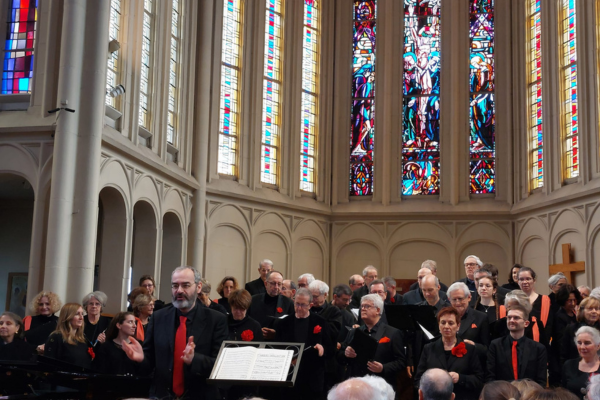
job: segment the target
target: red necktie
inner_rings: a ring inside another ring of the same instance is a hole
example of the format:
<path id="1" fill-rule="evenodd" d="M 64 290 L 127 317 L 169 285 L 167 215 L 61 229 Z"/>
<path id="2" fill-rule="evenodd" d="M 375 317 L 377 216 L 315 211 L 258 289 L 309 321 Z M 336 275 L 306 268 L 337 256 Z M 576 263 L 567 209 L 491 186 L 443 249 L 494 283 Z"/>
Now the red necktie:
<path id="1" fill-rule="evenodd" d="M 513 341 L 512 350 L 512 366 L 515 380 L 518 380 L 518 366 L 517 347 L 517 341 Z"/>
<path id="2" fill-rule="evenodd" d="M 174 350 L 173 375 L 173 392 L 180 398 L 184 392 L 184 377 L 182 356 L 187 344 L 186 335 L 186 322 L 187 318 L 184 316 L 180 316 L 180 323 L 176 332 Z"/>

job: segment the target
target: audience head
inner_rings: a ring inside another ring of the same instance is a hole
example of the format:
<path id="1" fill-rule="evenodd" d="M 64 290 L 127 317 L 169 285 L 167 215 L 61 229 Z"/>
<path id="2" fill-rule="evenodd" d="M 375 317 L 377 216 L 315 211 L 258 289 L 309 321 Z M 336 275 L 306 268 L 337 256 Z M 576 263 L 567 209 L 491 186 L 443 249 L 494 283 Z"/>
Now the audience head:
<path id="1" fill-rule="evenodd" d="M 581 302 L 582 298 L 579 290 L 570 284 L 566 284 L 559 289 L 556 294 L 556 302 L 558 306 L 562 307 L 571 315 L 575 310 L 577 305 Z"/>
<path id="2" fill-rule="evenodd" d="M 154 278 L 150 275 L 143 275 L 139 280 L 139 287 L 145 287 L 149 292 L 149 294 L 153 296 L 156 286 Z"/>
<path id="3" fill-rule="evenodd" d="M 576 400 L 579 398 L 569 391 L 565 389 L 561 388 L 550 389 L 540 388 L 542 389 L 537 389 L 530 392 L 525 396 L 522 397 L 521 400 Z"/>
<path id="4" fill-rule="evenodd" d="M 512 380 L 511 384 L 516 387 L 521 395 L 521 399 L 522 398 L 528 395 L 531 391 L 535 390 L 540 389 L 543 387 L 536 382 L 530 379 L 527 378 L 519 380 L 513 381 Z"/>
<path id="5" fill-rule="evenodd" d="M 536 274 L 534 270 L 528 267 L 523 267 L 519 269 L 518 278 L 518 283 L 521 290 L 525 292 L 528 296 L 534 291 L 536 279 Z"/>
<path id="6" fill-rule="evenodd" d="M 556 294 L 560 288 L 561 287 L 567 284 L 567 280 L 565 275 L 561 272 L 558 273 L 553 275 L 549 277 L 548 281 L 548 285 L 551 291 Z"/>
<path id="7" fill-rule="evenodd" d="M 209 281 L 204 278 L 201 279 L 202 286 L 200 291 L 198 294 L 198 298 L 200 302 L 207 306 L 211 305 L 210 304 L 210 294 L 212 287 L 212 286 Z"/>
<path id="8" fill-rule="evenodd" d="M 329 286 L 324 282 L 320 280 L 314 280 L 309 284 L 308 289 L 312 295 L 312 302 L 314 307 L 322 307 L 326 301 L 326 297 L 328 296 L 329 290 Z"/>
<path id="9" fill-rule="evenodd" d="M 419 400 L 454 400 L 453 386 L 454 387 L 452 379 L 448 372 L 444 370 L 436 368 L 433 368 L 426 371 L 421 377 L 419 389 Z"/>
<path id="10" fill-rule="evenodd" d="M 355 274 L 356 275 L 352 275 L 349 279 L 349 287 L 350 287 L 352 291 L 354 291 L 358 289 L 364 285 L 364 279 L 361 275 Z"/>
<path id="11" fill-rule="evenodd" d="M 590 377 L 590 382 L 587 388 L 587 398 L 590 400 L 600 400 L 600 375 L 594 375 Z"/>
<path id="12" fill-rule="evenodd" d="M 395 400 L 395 393 L 391 385 L 389 384 L 381 377 L 373 375 L 366 375 L 366 376 L 359 378 L 368 383 L 375 391 L 373 399 L 388 400 Z"/>
<path id="13" fill-rule="evenodd" d="M 281 292 L 282 295 L 291 299 L 293 299 L 298 288 L 298 287 L 294 281 L 288 279 L 283 281 Z"/>
<path id="14" fill-rule="evenodd" d="M 351 378 L 332 387 L 327 396 L 327 400 L 372 400 L 377 398 L 375 389 L 366 381 L 360 378 Z"/>
<path id="15" fill-rule="evenodd" d="M 310 314 L 310 309 L 313 305 L 313 297 L 311 291 L 307 288 L 300 288 L 296 291 L 296 295 L 294 301 L 295 312 L 296 318 L 307 318 Z"/>
<path id="16" fill-rule="evenodd" d="M 220 282 L 217 288 L 217 293 L 223 298 L 229 298 L 230 293 L 235 290 L 239 289 L 239 284 L 236 278 L 232 276 L 225 276 Z"/>
<path id="17" fill-rule="evenodd" d="M 462 282 L 456 282 L 448 288 L 447 293 L 448 299 L 453 307 L 458 311 L 461 317 L 467 312 L 471 298 L 470 290 L 466 284 Z"/>
<path id="18" fill-rule="evenodd" d="M 106 342 L 110 342 L 118 337 L 120 332 L 122 331 L 129 336 L 135 336 L 136 326 L 137 326 L 134 314 L 130 312 L 120 312 L 114 316 L 109 325 L 106 332 Z"/>
<path id="19" fill-rule="evenodd" d="M 361 305 L 360 309 L 361 317 L 364 322 L 368 324 L 373 324 L 380 320 L 379 319 L 383 310 L 383 301 L 378 294 L 367 294 L 361 298 Z"/>
<path id="20" fill-rule="evenodd" d="M 484 385 L 480 395 L 479 400 L 521 400 L 521 395 L 517 387 L 506 381 L 493 381 Z"/>
<path id="21" fill-rule="evenodd" d="M 385 301 L 386 297 L 386 290 L 384 282 L 382 280 L 374 279 L 369 285 L 369 294 L 375 294 L 379 295 L 382 299 L 382 301 Z"/>
<path id="22" fill-rule="evenodd" d="M 33 315 L 51 316 L 57 312 L 61 309 L 61 302 L 57 295 L 52 292 L 42 291 L 36 295 L 33 299 L 30 304 L 30 310 Z"/>
<path id="23" fill-rule="evenodd" d="M 524 308 L 527 312 L 528 315 L 532 311 L 532 306 L 527 295 L 521 290 L 514 290 L 506 294 L 505 299 L 504 306 L 508 309 L 515 305 L 519 305 Z"/>
<path id="24" fill-rule="evenodd" d="M 383 283 L 384 281 L 386 291 L 392 295 L 396 295 L 396 279 L 391 276 L 387 276 L 383 278 Z"/>
<path id="25" fill-rule="evenodd" d="M 272 260 L 267 259 L 263 259 L 259 264 L 258 270 L 260 275 L 260 278 L 264 281 L 265 281 L 268 273 L 274 269 Z"/>
<path id="26" fill-rule="evenodd" d="M 509 273 L 508 280 L 509 283 L 513 285 L 517 284 L 518 286 L 518 274 L 520 270 L 523 266 L 522 265 L 517 263 L 513 265 Z"/>
<path id="27" fill-rule="evenodd" d="M 577 322 L 584 322 L 589 325 L 593 325 L 599 320 L 600 314 L 600 300 L 591 296 L 582 301 L 580 304 L 579 310 L 577 314 Z"/>
<path id="28" fill-rule="evenodd" d="M 95 291 L 90 293 L 83 298 L 82 303 L 84 309 L 88 315 L 99 315 L 102 311 L 106 305 L 107 299 L 107 295 L 103 292 L 99 291 Z"/>
<path id="29" fill-rule="evenodd" d="M 197 297 L 202 288 L 201 275 L 196 269 L 189 266 L 180 266 L 173 271 L 171 275 L 172 305 L 176 308 L 186 312 L 195 306 Z"/>
<path id="30" fill-rule="evenodd" d="M 275 270 L 271 270 L 266 276 L 265 284 L 266 286 L 266 294 L 272 297 L 275 297 L 281 294 L 281 289 L 283 285 L 283 276 L 281 272 Z"/>
<path id="31" fill-rule="evenodd" d="M 424 276 L 420 283 L 421 290 L 426 301 L 431 305 L 435 305 L 439 300 L 439 293 L 440 289 L 439 280 L 435 275 L 431 274 Z"/>
<path id="32" fill-rule="evenodd" d="M 153 314 L 154 306 L 154 301 L 153 297 L 147 294 L 139 294 L 135 299 L 132 305 L 133 314 L 137 317 L 147 317 Z"/>
<path id="33" fill-rule="evenodd" d="M 83 308 L 79 303 L 67 303 L 61 308 L 56 330 L 54 331 L 61 334 L 64 341 L 73 345 L 77 342 L 85 343 L 84 331 Z"/>
<path id="34" fill-rule="evenodd" d="M 339 284 L 334 287 L 333 292 L 333 300 L 332 304 L 341 309 L 345 309 L 349 305 L 352 293 L 351 288 L 347 285 L 343 284 Z"/>
<path id="35" fill-rule="evenodd" d="M 465 258 L 464 263 L 465 272 L 467 276 L 468 279 L 472 281 L 474 280 L 474 271 L 479 268 L 483 266 L 483 262 L 477 256 L 473 255 L 470 255 Z"/>
<path id="36" fill-rule="evenodd" d="M 6 311 L 0 315 L 0 340 L 6 343 L 11 343 L 14 338 L 23 339 L 24 335 L 23 323 L 21 317 L 14 313 Z"/>
<path id="37" fill-rule="evenodd" d="M 425 276 L 430 275 L 432 275 L 432 271 L 430 269 L 426 268 L 421 268 L 418 272 L 417 278 L 418 282 L 419 288 L 422 288 L 422 282 Z"/>
<path id="38" fill-rule="evenodd" d="M 252 297 L 248 291 L 244 289 L 237 289 L 230 293 L 228 300 L 231 310 L 232 316 L 234 320 L 242 320 L 245 318 L 247 310 L 249 309 L 252 301 Z"/>
<path id="39" fill-rule="evenodd" d="M 425 260 L 421 265 L 420 269 L 424 268 L 429 269 L 435 276 L 437 273 L 437 265 L 436 261 L 432 260 Z"/>
<path id="40" fill-rule="evenodd" d="M 315 279 L 314 275 L 310 273 L 306 273 L 299 276 L 297 284 L 299 288 L 308 288 L 309 286 Z"/>
<path id="41" fill-rule="evenodd" d="M 378 274 L 377 270 L 374 266 L 370 265 L 369 265 L 364 268 L 362 273 L 364 280 L 364 284 L 368 286 L 372 281 L 378 278 Z"/>
<path id="42" fill-rule="evenodd" d="M 577 287 L 578 291 L 579 291 L 582 298 L 582 299 L 585 298 L 589 297 L 591 292 L 591 288 L 589 286 L 583 285 L 581 285 Z"/>

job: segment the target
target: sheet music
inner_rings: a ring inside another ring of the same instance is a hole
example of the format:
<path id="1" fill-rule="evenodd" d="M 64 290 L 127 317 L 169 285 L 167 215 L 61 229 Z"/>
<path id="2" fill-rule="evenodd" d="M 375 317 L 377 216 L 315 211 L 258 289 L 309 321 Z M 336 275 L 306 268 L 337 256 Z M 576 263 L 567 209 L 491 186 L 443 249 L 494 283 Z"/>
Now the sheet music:
<path id="1" fill-rule="evenodd" d="M 222 357 L 217 368 L 216 379 L 226 379 L 245 380 L 250 379 L 251 367 L 253 365 L 256 355 L 257 348 L 252 347 L 232 347 L 223 349 Z"/>
<path id="2" fill-rule="evenodd" d="M 352 308 L 351 311 L 355 318 L 358 320 L 359 316 L 359 309 L 357 308 Z"/>
<path id="3" fill-rule="evenodd" d="M 293 350 L 263 349 L 258 349 L 254 347 L 246 346 L 248 347 L 236 347 L 224 348 L 217 364 L 214 379 L 231 380 L 283 381 L 287 380 L 287 376 L 293 355 Z"/>
<path id="4" fill-rule="evenodd" d="M 249 380 L 278 381 L 285 381 L 287 376 L 292 359 L 293 354 L 293 350 L 261 349 L 260 349 L 257 354 L 254 366 Z"/>
<path id="5" fill-rule="evenodd" d="M 418 324 L 422 330 L 425 334 L 429 341 L 430 340 L 434 338 L 434 335 L 433 335 L 419 323 Z"/>

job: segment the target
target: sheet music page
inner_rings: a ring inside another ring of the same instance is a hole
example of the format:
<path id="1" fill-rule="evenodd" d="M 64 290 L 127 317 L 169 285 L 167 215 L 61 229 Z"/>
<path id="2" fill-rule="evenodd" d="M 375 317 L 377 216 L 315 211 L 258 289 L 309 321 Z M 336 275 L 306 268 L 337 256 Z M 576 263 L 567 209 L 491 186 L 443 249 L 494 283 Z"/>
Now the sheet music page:
<path id="1" fill-rule="evenodd" d="M 352 308 L 351 311 L 355 318 L 356 319 L 358 320 L 359 316 L 359 308 Z"/>
<path id="2" fill-rule="evenodd" d="M 243 347 L 234 347 L 224 348 L 222 352 L 222 356 L 218 365 L 216 374 L 214 379 L 235 380 L 242 380 L 255 379 L 250 377 L 250 373 L 255 360 L 258 349 L 250 346 Z"/>
<path id="3" fill-rule="evenodd" d="M 434 335 L 432 334 L 419 323 L 418 324 L 422 330 L 425 334 L 427 338 L 428 339 L 430 340 L 434 338 Z"/>
<path id="4" fill-rule="evenodd" d="M 285 381 L 289 370 L 293 355 L 293 350 L 263 349 L 259 349 L 257 353 L 252 372 L 249 379 L 251 380 L 266 381 Z"/>

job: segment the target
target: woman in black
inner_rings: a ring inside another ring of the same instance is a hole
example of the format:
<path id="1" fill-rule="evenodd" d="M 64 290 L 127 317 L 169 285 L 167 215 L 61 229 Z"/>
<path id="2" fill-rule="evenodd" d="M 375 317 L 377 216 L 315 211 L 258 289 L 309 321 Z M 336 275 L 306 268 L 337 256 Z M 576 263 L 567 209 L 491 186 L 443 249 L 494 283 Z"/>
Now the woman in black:
<path id="1" fill-rule="evenodd" d="M 50 357 L 82 367 L 89 368 L 91 364 L 94 353 L 92 347 L 90 347 L 85 339 L 84 332 L 84 318 L 82 306 L 76 303 L 67 303 L 62 307 L 56 329 L 47 340 L 45 345 L 44 356 Z"/>
<path id="2" fill-rule="evenodd" d="M 570 284 L 565 284 L 556 292 L 556 301 L 559 308 L 554 317 L 553 338 L 551 344 L 551 350 L 548 357 L 549 365 L 549 377 L 551 386 L 558 386 L 561 381 L 560 348 L 565 330 L 569 325 L 577 323 L 576 312 L 576 308 L 581 301 L 581 296 L 578 289 Z"/>
<path id="3" fill-rule="evenodd" d="M 510 290 L 520 290 L 520 287 L 518 283 L 518 274 L 521 267 L 522 269 L 522 265 L 518 264 L 514 264 L 509 273 L 508 279 L 508 283 L 501 286 L 504 288 Z"/>
<path id="4" fill-rule="evenodd" d="M 96 356 L 93 362 L 93 368 L 100 373 L 113 374 L 136 374 L 139 364 L 129 359 L 122 347 L 123 342 L 131 343 L 131 340 L 135 340 L 134 337 L 136 330 L 136 318 L 131 312 L 120 312 L 113 318 L 107 331 L 105 342 L 96 346 Z"/>
<path id="5" fill-rule="evenodd" d="M 562 386 L 572 392 L 580 399 L 584 399 L 584 394 L 590 381 L 590 376 L 600 373 L 600 360 L 597 353 L 600 349 L 600 332 L 593 327 L 585 326 L 578 329 L 575 336 L 576 346 L 578 351 L 579 357 L 566 361 L 563 366 L 562 371 Z"/>
<path id="6" fill-rule="evenodd" d="M 467 400 L 477 400 L 483 385 L 483 369 L 480 364 L 475 346 L 465 343 L 457 334 L 460 327 L 460 314 L 452 307 L 446 307 L 438 312 L 437 317 L 441 338 L 425 346 L 422 353 L 415 377 L 415 387 L 419 387 L 421 375 L 430 368 L 438 368 L 448 371 L 453 380 L 456 399 Z"/>
<path id="7" fill-rule="evenodd" d="M 588 297 L 581 302 L 579 310 L 577 314 L 577 323 L 567 326 L 562 337 L 560 349 L 560 359 L 561 365 L 570 359 L 578 358 L 579 354 L 575 342 L 575 333 L 583 326 L 589 326 L 600 330 L 600 300 L 593 297 Z"/>
<path id="8" fill-rule="evenodd" d="M 227 340 L 244 341 L 263 341 L 262 333 L 260 324 L 252 318 L 246 315 L 246 313 L 251 304 L 252 298 L 249 292 L 244 289 L 239 289 L 230 293 L 228 299 L 231 308 L 231 312 L 228 316 L 229 334 Z"/>
<path id="9" fill-rule="evenodd" d="M 485 313 L 490 324 L 496 321 L 499 317 L 499 312 L 500 306 L 498 303 L 496 294 L 498 285 L 495 279 L 488 277 L 483 277 L 478 280 L 477 292 L 479 296 L 476 301 L 475 310 Z"/>
<path id="10" fill-rule="evenodd" d="M 89 344 L 93 347 L 99 342 L 104 343 L 106 336 L 105 332 L 111 321 L 111 317 L 102 316 L 101 313 L 107 302 L 107 295 L 99 290 L 94 292 L 90 293 L 83 298 L 83 307 L 86 311 L 86 315 L 84 318 L 84 334 Z"/>
<path id="11" fill-rule="evenodd" d="M 43 291 L 36 295 L 29 305 L 31 316 L 26 316 L 23 320 L 23 326 L 25 333 L 25 340 L 33 347 L 37 347 L 38 353 L 43 354 L 44 348 L 44 344 L 51 333 L 55 330 L 58 318 L 55 314 L 61 309 L 61 301 L 55 293 Z"/>
<path id="12" fill-rule="evenodd" d="M 222 297 L 218 300 L 218 304 L 222 305 L 226 309 L 228 313 L 231 313 L 231 308 L 228 299 L 232 292 L 239 289 L 239 285 L 237 279 L 232 276 L 225 276 L 219 284 L 217 288 L 217 293 Z"/>
<path id="13" fill-rule="evenodd" d="M 11 312 L 4 312 L 0 317 L 0 360 L 21 361 L 26 361 L 32 358 L 32 347 L 28 343 L 24 341 L 24 337 L 23 322 L 19 316 Z"/>

